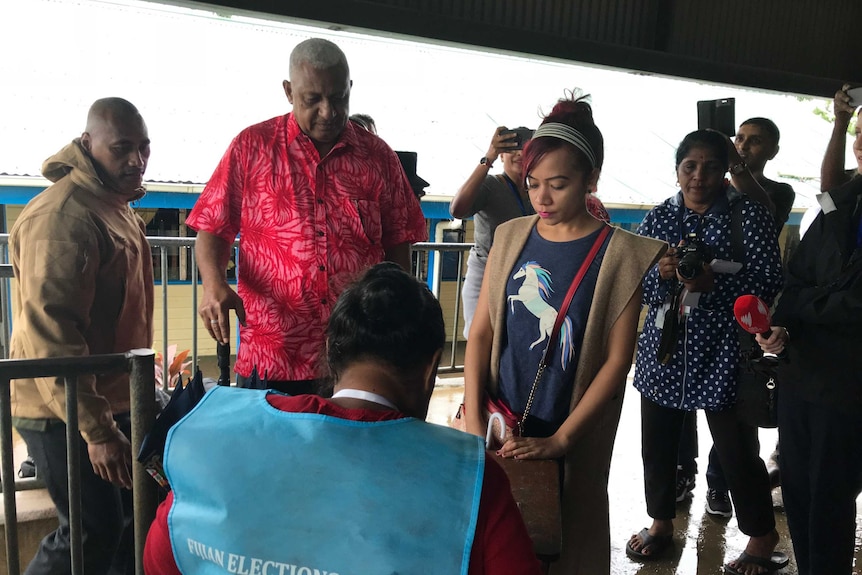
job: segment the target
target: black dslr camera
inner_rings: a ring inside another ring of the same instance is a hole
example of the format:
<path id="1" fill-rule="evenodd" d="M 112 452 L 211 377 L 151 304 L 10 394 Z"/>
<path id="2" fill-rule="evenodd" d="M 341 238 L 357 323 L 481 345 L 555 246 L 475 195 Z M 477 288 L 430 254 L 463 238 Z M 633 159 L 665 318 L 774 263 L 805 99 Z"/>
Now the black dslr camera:
<path id="1" fill-rule="evenodd" d="M 703 271 L 704 266 L 713 259 L 712 251 L 710 247 L 701 241 L 697 239 L 696 234 L 691 233 L 677 249 L 678 254 L 680 258 L 677 267 L 678 275 L 686 280 L 692 280 L 699 276 Z"/>

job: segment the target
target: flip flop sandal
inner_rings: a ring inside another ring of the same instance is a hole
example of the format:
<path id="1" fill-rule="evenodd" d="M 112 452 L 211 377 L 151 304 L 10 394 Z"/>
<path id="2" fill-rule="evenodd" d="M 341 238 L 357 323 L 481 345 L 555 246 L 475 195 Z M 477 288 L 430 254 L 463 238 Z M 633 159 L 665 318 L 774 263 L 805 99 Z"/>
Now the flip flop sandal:
<path id="1" fill-rule="evenodd" d="M 648 528 L 643 528 L 638 534 L 642 542 L 641 550 L 635 550 L 631 545 L 631 541 L 626 543 L 626 553 L 630 558 L 645 561 L 654 560 L 659 558 L 673 545 L 673 537 L 671 534 L 659 535 L 654 536 L 649 534 Z M 649 547 L 650 553 L 646 554 L 641 551 Z"/>
<path id="2" fill-rule="evenodd" d="M 741 575 L 745 572 L 740 569 L 741 564 L 755 565 L 766 569 L 769 574 L 784 568 L 789 563 L 789 559 L 786 554 L 779 552 L 773 552 L 770 558 L 757 557 L 750 555 L 743 551 L 740 556 L 736 559 L 737 567 L 731 567 L 728 563 L 724 567 L 724 572 L 728 575 Z"/>

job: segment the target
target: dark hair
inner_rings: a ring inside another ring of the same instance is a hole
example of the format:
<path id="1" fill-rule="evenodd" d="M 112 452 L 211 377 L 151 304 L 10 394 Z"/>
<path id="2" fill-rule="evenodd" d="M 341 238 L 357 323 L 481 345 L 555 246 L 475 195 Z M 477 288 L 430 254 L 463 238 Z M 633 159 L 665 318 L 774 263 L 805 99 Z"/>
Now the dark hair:
<path id="1" fill-rule="evenodd" d="M 357 113 L 349 116 L 349 119 L 368 131 L 372 131 L 372 129 L 377 127 L 373 119 L 370 115 L 366 114 Z"/>
<path id="2" fill-rule="evenodd" d="M 586 98 L 590 96 L 586 95 L 576 98 L 565 98 L 558 101 L 549 115 L 544 118 L 542 125 L 549 123 L 559 123 L 568 125 L 581 133 L 593 149 L 596 162 L 595 168 L 602 169 L 604 154 L 603 137 L 601 132 L 594 122 L 591 107 Z M 543 157 L 554 150 L 567 146 L 575 152 L 579 168 L 588 175 L 593 169 L 586 155 L 570 143 L 554 137 L 536 136 L 525 145 L 522 163 L 525 178 Z"/>
<path id="3" fill-rule="evenodd" d="M 770 136 L 774 145 L 778 145 L 780 138 L 780 131 L 776 124 L 770 119 L 762 117 L 753 117 L 741 123 L 740 126 L 750 124 L 758 126 Z"/>
<path id="4" fill-rule="evenodd" d="M 441 306 L 428 287 L 404 271 L 396 264 L 384 262 L 370 268 L 341 294 L 333 309 L 327 328 L 328 353 L 327 358 L 330 376 L 336 380 L 350 364 L 363 359 L 378 359 L 406 373 L 428 362 L 445 343 L 445 329 Z"/>
<path id="5" fill-rule="evenodd" d="M 729 164 L 728 145 L 728 138 L 719 132 L 712 130 L 697 130 L 686 135 L 679 145 L 676 152 L 675 168 L 678 168 L 680 164 L 693 148 L 706 148 L 710 150 L 726 168 Z"/>

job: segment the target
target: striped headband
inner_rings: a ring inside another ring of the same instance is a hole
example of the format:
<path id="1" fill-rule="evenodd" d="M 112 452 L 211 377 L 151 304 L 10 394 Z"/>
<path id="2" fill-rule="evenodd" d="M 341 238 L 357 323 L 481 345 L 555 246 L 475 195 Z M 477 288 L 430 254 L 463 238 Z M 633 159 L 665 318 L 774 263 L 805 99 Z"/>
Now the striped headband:
<path id="1" fill-rule="evenodd" d="M 584 153 L 590 163 L 591 168 L 596 168 L 596 160 L 594 152 L 591 146 L 582 133 L 566 124 L 550 122 L 540 125 L 533 135 L 534 139 L 540 137 L 551 137 L 563 140 L 573 145 Z"/>

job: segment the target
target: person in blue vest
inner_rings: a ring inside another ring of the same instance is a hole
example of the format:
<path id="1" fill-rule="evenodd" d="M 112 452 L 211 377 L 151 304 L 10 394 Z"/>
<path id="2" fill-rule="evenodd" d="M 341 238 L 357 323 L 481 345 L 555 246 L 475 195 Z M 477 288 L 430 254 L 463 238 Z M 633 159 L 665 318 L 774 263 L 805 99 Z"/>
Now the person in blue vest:
<path id="1" fill-rule="evenodd" d="M 425 422 L 445 337 L 441 307 L 427 287 L 392 263 L 381 263 L 367 270 L 337 301 L 328 325 L 326 357 L 334 384 L 332 399 L 311 395 L 290 396 L 259 390 L 219 387 L 208 392 L 195 409 L 170 431 L 165 453 L 165 469 L 173 490 L 159 509 L 147 539 L 144 562 L 147 575 L 185 573 L 322 573 L 338 575 L 358 573 L 539 574 L 541 569 L 503 469 L 487 457 L 481 438 Z"/>

